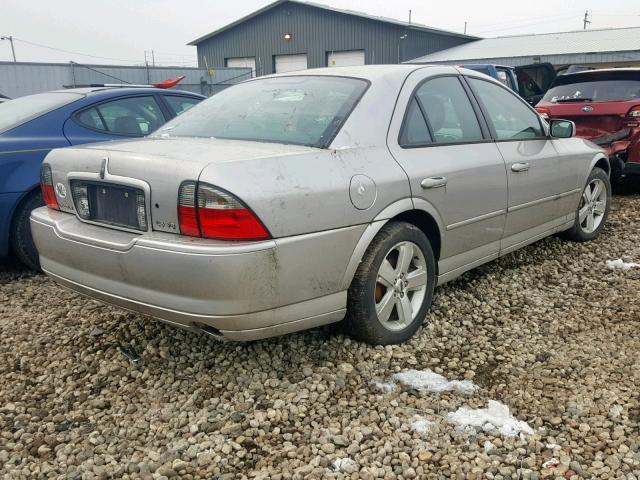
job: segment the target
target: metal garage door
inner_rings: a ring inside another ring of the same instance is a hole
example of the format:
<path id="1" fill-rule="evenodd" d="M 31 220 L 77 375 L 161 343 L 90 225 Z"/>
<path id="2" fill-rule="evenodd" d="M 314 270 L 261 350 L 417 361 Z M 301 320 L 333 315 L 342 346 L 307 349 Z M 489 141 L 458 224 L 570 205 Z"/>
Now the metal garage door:
<path id="1" fill-rule="evenodd" d="M 354 66 L 365 65 L 365 54 L 364 50 L 355 50 L 351 51 L 329 52 L 328 57 L 328 66 L 331 67 Z"/>
<path id="2" fill-rule="evenodd" d="M 256 68 L 256 64 L 255 57 L 239 57 L 235 58 L 228 58 L 226 62 L 228 68 L 251 68 L 253 73 L 252 74 L 253 77 L 255 74 Z"/>
<path id="3" fill-rule="evenodd" d="M 276 73 L 281 73 L 299 70 L 307 69 L 307 54 L 298 54 L 294 55 L 275 55 L 275 69 Z"/>

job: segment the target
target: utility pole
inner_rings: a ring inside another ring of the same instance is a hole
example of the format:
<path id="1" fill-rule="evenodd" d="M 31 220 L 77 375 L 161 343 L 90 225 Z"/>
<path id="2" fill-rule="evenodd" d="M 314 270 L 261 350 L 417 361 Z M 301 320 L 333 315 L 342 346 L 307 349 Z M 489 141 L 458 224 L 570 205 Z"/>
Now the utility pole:
<path id="1" fill-rule="evenodd" d="M 583 23 L 583 29 L 586 30 L 588 24 L 591 24 L 591 20 L 589 20 L 589 13 L 588 9 L 585 13 Z"/>
<path id="2" fill-rule="evenodd" d="M 152 57 L 152 64 L 154 68 L 155 66 L 155 59 L 154 50 L 151 51 Z"/>
<path id="3" fill-rule="evenodd" d="M 0 40 L 9 40 L 11 47 L 12 55 L 14 64 L 16 61 L 17 63 L 14 45 L 12 36 L 2 36 L 1 38 L 0 36 Z"/>

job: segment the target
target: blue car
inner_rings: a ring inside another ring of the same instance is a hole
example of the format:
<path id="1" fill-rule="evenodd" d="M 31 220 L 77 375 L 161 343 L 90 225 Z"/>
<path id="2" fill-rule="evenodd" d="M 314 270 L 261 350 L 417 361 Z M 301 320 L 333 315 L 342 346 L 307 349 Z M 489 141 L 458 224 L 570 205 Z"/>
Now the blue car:
<path id="1" fill-rule="evenodd" d="M 206 98 L 189 92 L 151 88 L 94 87 L 62 90 L 23 97 L 0 104 L 0 258 L 12 253 L 30 268 L 39 269 L 38 255 L 33 242 L 29 225 L 29 217 L 32 210 L 44 204 L 40 190 L 40 165 L 50 149 L 116 139 L 141 137 L 151 133 L 169 120 Z"/>

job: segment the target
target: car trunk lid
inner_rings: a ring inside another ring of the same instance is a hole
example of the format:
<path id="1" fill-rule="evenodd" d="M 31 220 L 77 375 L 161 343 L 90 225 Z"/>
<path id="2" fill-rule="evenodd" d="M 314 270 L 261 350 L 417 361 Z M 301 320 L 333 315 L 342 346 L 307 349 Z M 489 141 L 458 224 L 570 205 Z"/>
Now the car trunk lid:
<path id="1" fill-rule="evenodd" d="M 579 102 L 557 103 L 544 102 L 539 104 L 538 111 L 545 112 L 551 118 L 560 118 L 573 121 L 576 125 L 576 133 L 579 137 L 591 139 L 607 136 L 621 132 L 628 131 L 631 126 L 627 113 L 636 103 L 625 101 L 623 102 Z"/>
<path id="2" fill-rule="evenodd" d="M 82 220 L 114 228 L 140 232 L 155 230 L 180 234 L 177 202 L 180 185 L 185 181 L 197 181 L 203 169 L 209 164 L 254 159 L 278 155 L 295 154 L 317 149 L 309 147 L 228 140 L 181 138 L 162 139 L 150 138 L 138 140 L 93 144 L 80 147 L 53 151 L 45 161 L 51 165 L 54 185 L 63 184 L 56 190 L 61 211 L 79 214 Z"/>

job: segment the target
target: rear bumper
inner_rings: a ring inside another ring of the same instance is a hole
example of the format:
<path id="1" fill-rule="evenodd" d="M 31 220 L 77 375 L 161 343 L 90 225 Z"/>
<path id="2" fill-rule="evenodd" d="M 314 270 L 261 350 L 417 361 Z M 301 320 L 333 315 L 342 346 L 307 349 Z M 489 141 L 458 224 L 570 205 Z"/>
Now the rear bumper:
<path id="1" fill-rule="evenodd" d="M 31 223 L 43 270 L 60 284 L 98 300 L 150 316 L 186 328 L 216 333 L 233 340 L 251 340 L 284 334 L 341 320 L 345 315 L 346 293 L 341 283 L 348 260 L 342 251 L 351 253 L 359 235 L 357 227 L 285 239 L 260 242 L 234 243 L 191 238 L 157 232 L 141 235 L 85 224 L 72 215 L 40 207 L 32 213 Z M 331 248 L 336 258 L 309 254 L 313 248 Z M 338 241 L 346 247 L 334 248 Z"/>

